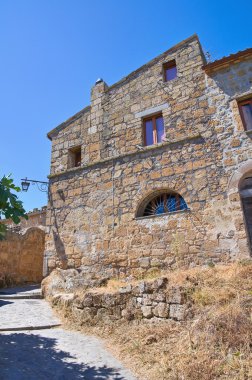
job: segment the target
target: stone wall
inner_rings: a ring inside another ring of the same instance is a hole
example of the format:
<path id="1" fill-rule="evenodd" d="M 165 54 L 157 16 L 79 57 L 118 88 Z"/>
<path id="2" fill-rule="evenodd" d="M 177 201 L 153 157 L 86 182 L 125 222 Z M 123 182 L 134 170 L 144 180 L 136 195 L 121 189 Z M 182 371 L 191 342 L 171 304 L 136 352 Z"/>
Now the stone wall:
<path id="1" fill-rule="evenodd" d="M 233 95 L 223 88 L 219 79 L 214 80 L 202 68 L 205 62 L 197 36 L 193 36 L 169 50 L 113 85 L 109 87 L 102 80 L 93 87 L 91 95 L 91 105 L 49 133 L 52 144 L 52 152 L 49 205 L 47 216 L 48 231 L 45 254 L 49 272 L 56 267 L 68 268 L 81 267 L 83 271 L 105 274 L 111 276 L 135 275 L 158 268 L 174 268 L 181 265 L 200 265 L 212 262 L 224 262 L 249 256 L 249 252 L 239 197 L 231 201 L 228 197 L 228 186 L 230 178 L 238 166 L 229 166 L 234 155 L 237 161 L 248 160 L 250 139 L 244 132 L 240 130 L 241 144 L 233 136 L 239 118 L 234 116 L 231 99 Z M 137 210 L 145 198 L 163 189 L 176 192 L 183 196 L 189 208 L 187 211 L 137 219 Z M 152 114 L 162 109 L 167 141 L 156 145 L 143 147 L 143 115 Z M 239 93 L 247 92 L 251 73 L 248 61 L 241 71 L 230 77 L 230 85 L 239 80 Z M 178 77 L 170 82 L 162 82 L 162 64 L 173 59 L 177 62 Z M 82 154 L 81 166 L 77 168 L 68 168 L 68 150 L 75 146 L 81 146 Z M 228 74 L 224 79 L 228 88 L 229 78 Z"/>
<path id="2" fill-rule="evenodd" d="M 24 231 L 29 228 L 33 227 L 37 227 L 43 229 L 45 228 L 46 224 L 46 218 L 47 206 L 45 206 L 40 209 L 36 208 L 35 208 L 31 211 L 27 213 L 28 217 L 28 219 L 21 218 L 21 222 L 20 223 L 16 225 L 11 219 L 2 219 L 0 222 L 8 226 L 9 229 L 17 231 Z"/>
<path id="3" fill-rule="evenodd" d="M 0 241 L 0 287 L 2 287 L 16 284 L 33 283 L 37 283 L 41 281 L 43 277 L 43 260 L 45 244 L 45 225 L 46 207 L 41 210 L 36 209 L 29 213 L 28 212 L 29 218 L 26 222 L 24 218 L 19 225 L 13 225 L 10 220 L 2 220 L 1 223 L 7 224 L 8 228 L 5 240 Z"/>
<path id="4" fill-rule="evenodd" d="M 229 250 L 232 257 L 250 256 L 252 247 L 248 247 L 248 243 L 244 221 L 244 217 L 239 192 L 239 184 L 242 179 L 252 173 L 252 160 L 251 139 L 252 135 L 249 131 L 245 131 L 238 108 L 238 101 L 252 95 L 252 57 L 250 53 L 250 56 L 237 58 L 232 64 L 227 64 L 223 67 L 214 69 L 206 72 L 206 95 L 208 106 L 215 110 L 209 117 L 209 123 L 213 128 L 219 147 L 221 154 L 221 160 L 218 165 L 223 167 L 220 180 L 224 190 L 223 194 L 224 198 L 221 202 L 217 200 L 218 214 L 209 224 L 209 239 L 211 243 L 218 232 L 219 236 L 218 246 L 224 249 Z M 212 208 L 205 209 L 209 219 L 211 218 Z M 218 171 L 215 175 L 220 175 Z"/>
<path id="5" fill-rule="evenodd" d="M 181 321 L 192 316 L 192 305 L 189 294 L 188 289 L 177 286 L 169 287 L 167 278 L 160 278 L 152 281 L 142 281 L 135 285 L 127 285 L 116 291 L 109 292 L 106 288 L 99 288 L 88 290 L 84 293 L 78 293 L 78 288 L 76 293 L 55 293 L 50 299 L 53 305 L 68 309 L 71 313 L 71 317 L 80 324 L 85 323 L 96 324 L 100 322 L 111 322 L 121 319 L 131 320 L 136 319 L 149 319 L 153 318 L 166 319 L 171 319 Z"/>

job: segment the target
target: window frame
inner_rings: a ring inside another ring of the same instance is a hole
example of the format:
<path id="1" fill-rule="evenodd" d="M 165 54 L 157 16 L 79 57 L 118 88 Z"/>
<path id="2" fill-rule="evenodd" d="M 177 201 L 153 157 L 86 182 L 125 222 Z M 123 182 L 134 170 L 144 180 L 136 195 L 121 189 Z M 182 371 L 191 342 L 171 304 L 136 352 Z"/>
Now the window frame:
<path id="1" fill-rule="evenodd" d="M 240 115 L 243 125 L 245 131 L 251 131 L 252 133 L 252 127 L 251 125 L 251 129 L 247 129 L 247 127 L 245 119 L 243 113 L 242 106 L 247 105 L 245 104 L 250 104 L 252 108 L 252 97 L 248 98 L 243 100 L 237 101 L 238 102 L 238 106 Z"/>
<path id="2" fill-rule="evenodd" d="M 139 204 L 135 215 L 135 219 L 140 219 L 153 218 L 176 214 L 179 213 L 189 212 L 191 211 L 184 197 L 180 193 L 170 190 L 165 189 L 161 190 L 155 191 L 150 194 Z M 164 207 L 164 212 L 150 214 L 146 214 L 147 209 L 151 204 L 152 209 L 155 209 L 156 202 L 160 197 Z M 167 200 L 171 197 L 175 198 L 176 209 L 175 210 L 167 204 Z"/>
<path id="3" fill-rule="evenodd" d="M 72 147 L 68 151 L 68 169 L 76 168 L 81 167 L 82 156 L 81 145 L 80 145 Z M 77 161 L 78 155 L 80 158 L 80 163 L 81 164 L 77 165 Z"/>
<path id="4" fill-rule="evenodd" d="M 144 146 L 150 146 L 162 143 L 157 141 L 157 130 L 156 119 L 162 117 L 163 121 L 164 131 L 165 133 L 164 118 L 162 112 L 154 114 L 153 115 L 144 117 L 142 121 L 143 123 L 143 134 Z M 146 122 L 149 122 L 147 121 L 152 121 L 153 129 L 153 144 L 151 144 L 147 145 L 146 132 Z"/>
<path id="5" fill-rule="evenodd" d="M 176 79 L 177 77 L 177 66 L 176 61 L 174 58 L 173 60 L 166 62 L 163 64 L 163 81 L 165 82 L 169 82 Z M 169 69 L 173 68 L 175 67 L 176 69 L 176 77 L 172 79 L 167 79 L 166 71 Z"/>

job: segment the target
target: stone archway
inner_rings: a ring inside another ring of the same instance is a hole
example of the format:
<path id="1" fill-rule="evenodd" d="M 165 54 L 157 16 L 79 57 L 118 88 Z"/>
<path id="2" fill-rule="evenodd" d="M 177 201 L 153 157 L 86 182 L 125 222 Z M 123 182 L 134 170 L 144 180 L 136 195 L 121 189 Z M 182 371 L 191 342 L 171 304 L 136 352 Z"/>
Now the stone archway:
<path id="1" fill-rule="evenodd" d="M 250 252 L 252 251 L 252 174 L 249 175 L 244 177 L 240 182 L 239 187 L 239 191 L 241 199 L 244 216 L 244 219 L 247 233 Z"/>
<path id="2" fill-rule="evenodd" d="M 233 173 L 229 180 L 227 192 L 231 203 L 234 208 L 234 211 L 237 215 L 238 207 L 239 209 L 238 203 L 240 199 L 240 204 L 243 221 L 245 229 L 247 236 L 247 245 L 251 256 L 252 250 L 252 159 L 250 159 L 240 165 Z"/>
<path id="3" fill-rule="evenodd" d="M 249 160 L 248 160 L 239 166 L 237 170 L 234 172 L 230 178 L 228 185 L 228 194 L 238 192 L 239 186 L 240 181 L 246 176 L 251 172 L 252 174 L 252 159 L 251 159 Z"/>

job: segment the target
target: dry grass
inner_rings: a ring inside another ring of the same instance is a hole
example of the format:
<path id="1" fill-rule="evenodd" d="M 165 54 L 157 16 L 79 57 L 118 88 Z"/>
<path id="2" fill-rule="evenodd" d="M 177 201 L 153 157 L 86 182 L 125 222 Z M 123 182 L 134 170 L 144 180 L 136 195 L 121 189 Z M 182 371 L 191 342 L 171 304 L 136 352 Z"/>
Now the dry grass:
<path id="1" fill-rule="evenodd" d="M 196 268 L 188 270 L 178 270 L 167 274 L 170 285 L 190 286 L 194 313 L 194 319 L 181 323 L 172 321 L 156 322 L 147 321 L 117 322 L 102 326 L 90 326 L 80 327 L 83 331 L 100 336 L 106 340 L 109 347 L 117 356 L 143 380 L 247 380 L 252 379 L 252 321 L 251 317 L 252 305 L 252 263 L 237 263 L 224 266 L 218 266 L 211 268 Z M 111 281 L 107 290 L 118 289 L 118 281 Z M 66 317 L 70 317 L 66 310 Z"/>

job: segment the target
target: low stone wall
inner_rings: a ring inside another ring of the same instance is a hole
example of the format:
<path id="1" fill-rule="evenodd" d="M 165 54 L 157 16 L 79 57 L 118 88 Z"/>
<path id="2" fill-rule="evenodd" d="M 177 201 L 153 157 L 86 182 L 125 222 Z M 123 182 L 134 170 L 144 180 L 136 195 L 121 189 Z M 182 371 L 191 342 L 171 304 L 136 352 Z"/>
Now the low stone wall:
<path id="1" fill-rule="evenodd" d="M 43 259 L 45 239 L 45 233 L 42 229 L 34 227 L 22 232 L 10 230 L 7 232 L 6 239 L 0 242 L 0 287 L 3 287 L 16 284 L 21 284 L 30 282 L 35 283 L 40 282 L 43 277 Z"/>
<path id="2" fill-rule="evenodd" d="M 181 322 L 192 315 L 190 297 L 188 289 L 182 287 L 176 286 L 169 287 L 167 278 L 161 278 L 153 281 L 142 281 L 135 285 L 127 285 L 121 288 L 117 291 L 110 291 L 105 287 L 88 290 L 84 293 L 79 292 L 73 293 L 56 293 L 50 297 L 52 304 L 62 309 L 68 309 L 72 318 L 79 324 L 85 323 L 96 324 L 100 322 L 104 322 L 109 323 L 116 320 L 124 319 L 128 320 L 157 318 L 162 319 L 172 319 Z M 46 296 L 45 287 L 44 292 Z"/>

